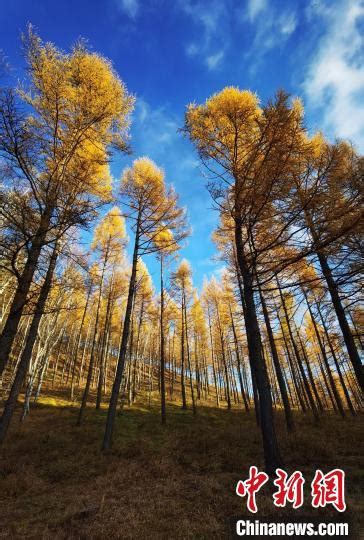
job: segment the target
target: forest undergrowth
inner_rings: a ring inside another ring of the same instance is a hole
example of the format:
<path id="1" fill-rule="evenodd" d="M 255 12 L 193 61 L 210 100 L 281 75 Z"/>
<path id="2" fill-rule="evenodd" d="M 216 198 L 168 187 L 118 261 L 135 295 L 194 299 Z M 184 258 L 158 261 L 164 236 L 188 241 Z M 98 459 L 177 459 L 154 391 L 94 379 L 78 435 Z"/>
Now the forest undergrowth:
<path id="1" fill-rule="evenodd" d="M 201 404 L 194 418 L 191 410 L 183 411 L 177 399 L 167 402 L 168 425 L 161 425 L 159 399 L 156 392 L 150 401 L 141 396 L 132 407 L 125 407 L 117 418 L 113 450 L 100 452 L 100 440 L 106 416 L 106 408 L 96 411 L 87 408 L 82 429 L 75 426 L 78 409 L 62 391 L 46 391 L 24 422 L 15 421 L 11 428 L 12 433 L 2 450 L 0 465 L 1 483 L 1 536 L 9 538 L 181 538 L 226 538 L 229 531 L 229 517 L 243 514 L 243 502 L 234 492 L 238 480 L 246 477 L 251 463 L 263 468 L 260 433 L 255 421 L 254 412 L 246 413 L 239 409 L 216 408 L 210 401 Z M 308 415 L 296 413 L 297 431 L 287 436 L 283 412 L 276 411 L 277 431 L 282 442 L 282 451 L 287 471 L 301 470 L 309 483 L 314 470 L 321 467 L 325 471 L 345 462 L 348 507 L 357 521 L 364 514 L 363 499 L 364 472 L 362 438 L 362 416 L 340 420 L 328 412 L 317 427 Z M 273 511 L 269 488 L 261 491 L 257 500 L 260 520 Z M 309 510 L 309 497 L 302 510 Z"/>

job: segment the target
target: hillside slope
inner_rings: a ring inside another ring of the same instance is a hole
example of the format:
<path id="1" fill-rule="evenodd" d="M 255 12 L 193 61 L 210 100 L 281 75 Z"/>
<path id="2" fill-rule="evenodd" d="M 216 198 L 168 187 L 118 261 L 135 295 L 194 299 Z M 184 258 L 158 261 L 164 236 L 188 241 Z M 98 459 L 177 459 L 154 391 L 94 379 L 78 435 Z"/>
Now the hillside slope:
<path id="1" fill-rule="evenodd" d="M 6 443 L 1 452 L 1 504 L 0 509 L 1 537 L 21 538 L 223 538 L 227 536 L 229 517 L 242 512 L 244 503 L 235 493 L 236 481 L 246 477 L 249 465 L 262 466 L 261 443 L 253 412 L 246 414 L 239 410 L 228 411 L 210 406 L 200 407 L 194 419 L 191 410 L 182 411 L 178 404 L 168 403 L 166 428 L 161 426 L 157 396 L 154 396 L 150 407 L 141 400 L 118 416 L 113 450 L 104 454 L 100 452 L 106 409 L 96 412 L 90 405 L 81 428 L 75 428 L 77 408 L 55 393 L 41 398 L 23 423 L 14 422 Z M 289 439 L 286 435 L 282 418 L 278 415 L 278 431 L 287 470 L 301 469 L 310 483 L 316 468 L 321 467 L 326 471 L 341 465 L 347 473 L 348 506 L 356 515 L 363 514 L 363 469 L 361 439 L 362 423 L 360 417 L 343 421 L 326 415 L 320 428 L 315 428 L 309 417 L 298 418 L 298 430 Z M 258 497 L 259 517 L 272 510 L 271 495 L 263 490 Z"/>

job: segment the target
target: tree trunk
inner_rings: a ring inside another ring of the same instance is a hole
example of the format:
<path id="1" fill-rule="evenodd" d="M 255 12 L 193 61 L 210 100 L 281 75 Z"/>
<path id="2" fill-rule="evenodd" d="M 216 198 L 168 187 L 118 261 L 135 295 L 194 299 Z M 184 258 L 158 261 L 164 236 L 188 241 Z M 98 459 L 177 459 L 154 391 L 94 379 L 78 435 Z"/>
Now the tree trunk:
<path id="1" fill-rule="evenodd" d="M 108 257 L 108 248 L 104 258 L 103 264 L 100 285 L 96 314 L 95 320 L 95 324 L 91 349 L 90 359 L 88 373 L 85 387 L 82 399 L 76 424 L 78 426 L 80 426 L 82 421 L 84 411 L 86 407 L 88 397 L 94 368 L 95 354 L 96 340 L 99 329 L 98 330 L 98 325 L 100 310 L 102 291 L 103 284 L 105 271 Z"/>
<path id="2" fill-rule="evenodd" d="M 228 410 L 232 409 L 231 408 L 230 386 L 228 374 L 226 358 L 225 351 L 225 347 L 223 333 L 221 324 L 220 319 L 219 309 L 217 301 L 215 301 L 216 312 L 217 316 L 219 334 L 220 340 L 222 360 L 225 374 L 225 390 Z"/>
<path id="3" fill-rule="evenodd" d="M 166 401 L 165 378 L 165 347 L 164 324 L 164 290 L 163 267 L 163 252 L 160 255 L 160 285 L 161 289 L 160 293 L 161 297 L 160 310 L 160 381 L 161 403 L 161 421 L 164 426 L 166 423 Z"/>
<path id="4" fill-rule="evenodd" d="M 326 281 L 333 305 L 342 333 L 349 357 L 359 384 L 362 391 L 364 391 L 364 369 L 360 359 L 356 344 L 346 317 L 344 308 L 340 298 L 337 285 L 334 279 L 326 256 L 323 251 L 318 249 L 317 254 L 323 275 Z M 313 221 L 307 209 L 306 208 L 305 213 L 306 220 L 313 239 L 317 243 L 319 240 Z"/>
<path id="5" fill-rule="evenodd" d="M 51 219 L 52 209 L 47 209 L 42 216 L 38 230 L 33 240 L 28 253 L 28 257 L 22 273 L 18 281 L 18 285 L 10 308 L 8 316 L 0 337 L 0 378 L 8 362 L 13 343 L 17 334 L 17 330 L 32 282 L 34 274 L 36 270 L 40 254 L 45 241 Z"/>
<path id="6" fill-rule="evenodd" d="M 337 370 L 342 388 L 350 411 L 352 415 L 356 415 L 355 410 L 350 398 L 342 373 L 339 363 L 332 344 L 330 338 L 325 321 L 323 316 L 319 305 L 316 300 L 316 307 L 320 317 L 321 321 L 330 350 Z"/>
<path id="7" fill-rule="evenodd" d="M 314 328 L 315 333 L 321 352 L 326 368 L 330 383 L 331 389 L 333 393 L 336 403 L 338 409 L 342 417 L 345 417 L 345 412 L 343 407 L 342 402 L 336 387 L 335 382 L 333 378 L 331 370 L 323 343 L 317 327 L 317 324 L 312 311 L 306 292 L 303 290 L 306 302 Z"/>
<path id="8" fill-rule="evenodd" d="M 51 286 L 54 271 L 58 255 L 57 246 L 56 241 L 49 263 L 48 270 L 39 295 L 36 306 L 34 315 L 30 327 L 26 344 L 21 357 L 8 399 L 5 405 L 0 424 L 0 444 L 2 444 L 5 438 L 16 404 L 22 385 L 28 369 L 37 335 L 40 322 Z"/>
<path id="9" fill-rule="evenodd" d="M 100 367 L 98 383 L 97 391 L 96 406 L 96 410 L 99 410 L 101 406 L 103 388 L 104 384 L 105 372 L 105 367 L 106 351 L 108 344 L 108 340 L 109 332 L 108 330 L 110 321 L 111 313 L 111 301 L 113 293 L 113 277 L 112 275 L 110 286 L 110 291 L 109 291 L 104 325 L 102 343 L 100 357 Z"/>
<path id="10" fill-rule="evenodd" d="M 267 308 L 266 305 L 265 300 L 260 287 L 259 281 L 257 280 L 264 319 L 267 331 L 270 348 L 272 356 L 273 362 L 284 407 L 287 430 L 290 432 L 294 430 L 294 423 L 291 409 L 287 392 L 287 390 L 282 371 L 275 342 Z"/>
<path id="11" fill-rule="evenodd" d="M 284 314 L 287 327 L 290 339 L 295 355 L 305 388 L 306 393 L 316 422 L 320 421 L 319 420 L 319 415 L 317 407 L 311 391 L 311 389 L 305 373 L 301 357 L 295 340 L 292 331 L 289 318 L 285 300 L 277 278 L 277 284 L 279 292 Z"/>
<path id="12" fill-rule="evenodd" d="M 184 299 L 183 301 L 184 296 L 182 296 L 181 317 L 181 383 L 182 405 L 182 409 L 185 410 L 187 409 L 186 393 L 185 384 L 185 349 L 184 342 L 185 338 L 184 323 Z"/>
<path id="13" fill-rule="evenodd" d="M 190 359 L 190 353 L 188 335 L 188 328 L 187 313 L 186 302 L 185 291 L 183 288 L 183 295 L 184 299 L 183 303 L 184 307 L 185 327 L 186 348 L 187 356 L 187 365 L 189 372 L 190 385 L 191 397 L 192 403 L 193 415 L 196 415 L 197 411 L 194 393 L 191 364 Z"/>
<path id="14" fill-rule="evenodd" d="M 88 289 L 85 307 L 83 313 L 79 331 L 73 360 L 72 374 L 71 379 L 70 400 L 73 401 L 74 395 L 74 389 L 75 375 L 79 349 L 81 338 L 84 323 L 88 307 L 91 294 L 92 287 L 91 283 Z"/>
<path id="15" fill-rule="evenodd" d="M 235 226 L 235 239 L 237 259 L 242 278 L 245 306 L 245 322 L 250 362 L 254 370 L 259 396 L 260 414 L 266 472 L 269 474 L 274 474 L 276 469 L 282 466 L 282 461 L 279 450 L 275 430 L 273 412 L 269 381 L 261 352 L 260 336 L 253 291 L 253 276 L 248 267 L 244 254 L 244 248 L 242 240 L 242 230 L 240 221 L 236 219 Z"/>
<path id="16" fill-rule="evenodd" d="M 115 378 L 113 385 L 109 405 L 102 448 L 101 449 L 106 450 L 111 448 L 118 399 L 125 363 L 130 327 L 130 322 L 135 290 L 135 286 L 137 270 L 137 266 L 139 251 L 140 219 L 140 214 L 138 214 L 133 254 L 132 269 L 129 286 L 126 310 L 124 320 L 121 343 Z"/>
<path id="17" fill-rule="evenodd" d="M 241 362 L 239 350 L 239 346 L 236 332 L 234 320 L 230 303 L 229 304 L 229 308 L 232 327 L 234 339 L 237 364 L 237 368 L 240 387 L 241 389 L 241 393 L 244 404 L 245 410 L 246 412 L 250 412 L 249 404 L 245 393 L 243 381 L 241 371 Z"/>

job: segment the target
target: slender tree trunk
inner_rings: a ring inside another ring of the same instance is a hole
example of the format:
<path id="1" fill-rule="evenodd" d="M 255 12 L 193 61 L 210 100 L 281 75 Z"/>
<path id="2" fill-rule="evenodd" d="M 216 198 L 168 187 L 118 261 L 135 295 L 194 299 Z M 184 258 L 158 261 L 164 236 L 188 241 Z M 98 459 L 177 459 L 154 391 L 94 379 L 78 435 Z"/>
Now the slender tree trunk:
<path id="1" fill-rule="evenodd" d="M 322 342 L 320 334 L 318 330 L 316 321 L 314 316 L 312 312 L 311 306 L 308 300 L 306 292 L 303 289 L 303 291 L 310 315 L 313 325 L 316 337 L 321 351 L 322 357 L 324 361 L 329 379 L 331 388 L 336 402 L 337 407 L 342 417 L 345 417 L 345 412 L 343 407 L 342 402 L 336 387 L 328 360 L 325 348 Z"/>
<path id="2" fill-rule="evenodd" d="M 66 329 L 66 327 L 64 326 L 61 332 L 61 334 L 59 340 L 59 345 L 57 354 L 56 359 L 54 363 L 53 369 L 52 384 L 52 389 L 54 386 L 58 365 L 61 353 L 62 345 L 64 336 Z"/>
<path id="3" fill-rule="evenodd" d="M 277 316 L 280 326 L 282 334 L 284 345 L 285 353 L 288 360 L 288 364 L 290 368 L 291 375 L 295 389 L 297 397 L 301 407 L 303 413 L 306 413 L 306 399 L 305 401 L 306 396 L 304 390 L 301 393 L 299 378 L 297 374 L 293 359 L 291 355 L 285 334 L 282 322 L 279 316 L 278 311 L 276 307 L 276 312 Z"/>
<path id="4" fill-rule="evenodd" d="M 328 381 L 321 358 L 322 357 L 318 354 L 319 367 L 320 367 L 321 374 L 323 379 L 329 396 L 333 407 L 333 411 L 338 412 L 338 410 L 337 405 Z"/>
<path id="5" fill-rule="evenodd" d="M 8 362 L 13 343 L 17 334 L 18 327 L 32 282 L 38 263 L 39 258 L 42 248 L 44 245 L 50 222 L 52 213 L 52 209 L 50 208 L 45 210 L 41 218 L 39 227 L 35 235 L 28 253 L 28 257 L 21 275 L 18 281 L 18 285 L 9 311 L 8 316 L 0 337 L 0 378 Z"/>
<path id="6" fill-rule="evenodd" d="M 364 391 L 364 373 L 363 368 L 355 342 L 354 338 L 350 329 L 341 300 L 339 295 L 337 286 L 333 278 L 332 273 L 326 258 L 322 253 L 318 252 L 318 257 L 323 274 L 326 280 L 331 298 L 343 336 L 346 347 L 356 376 L 362 391 Z"/>
<path id="7" fill-rule="evenodd" d="M 25 377 L 28 369 L 37 335 L 40 322 L 51 286 L 54 271 L 58 255 L 57 242 L 56 242 L 50 258 L 49 264 L 46 276 L 42 285 L 35 309 L 35 311 L 29 331 L 26 344 L 21 357 L 8 399 L 5 405 L 0 423 L 0 445 L 3 443 L 13 414 L 15 409 L 17 400 Z"/>
<path id="8" fill-rule="evenodd" d="M 185 349 L 184 342 L 185 338 L 184 321 L 184 296 L 182 296 L 181 315 L 181 383 L 182 405 L 182 409 L 185 410 L 187 409 L 186 393 L 185 384 Z"/>
<path id="9" fill-rule="evenodd" d="M 275 342 L 267 308 L 266 305 L 265 300 L 260 287 L 259 281 L 257 280 L 264 319 L 267 331 L 270 348 L 272 356 L 273 362 L 284 407 L 287 430 L 291 433 L 294 429 L 294 423 L 291 409 L 287 392 L 287 390 L 282 371 Z"/>
<path id="10" fill-rule="evenodd" d="M 352 323 L 353 327 L 355 331 L 355 335 L 360 346 L 361 350 L 364 350 L 364 346 L 363 342 L 361 338 L 361 334 L 359 330 L 351 312 L 349 310 L 349 316 Z"/>
<path id="11" fill-rule="evenodd" d="M 164 324 L 164 288 L 163 265 L 163 252 L 160 255 L 160 285 L 161 289 L 160 294 L 160 379 L 161 401 L 161 422 L 164 426 L 166 423 L 166 401 L 165 378 L 165 347 Z"/>
<path id="12" fill-rule="evenodd" d="M 216 404 L 219 409 L 219 393 L 217 380 L 217 376 L 215 366 L 215 356 L 213 342 L 212 332 L 211 321 L 210 313 L 210 309 L 208 306 L 208 315 L 209 335 L 210 337 L 211 355 L 214 382 L 216 395 Z"/>
<path id="13" fill-rule="evenodd" d="M 318 249 L 317 254 L 323 275 L 326 281 L 334 309 L 336 313 L 337 317 L 348 353 L 351 362 L 358 382 L 362 391 L 364 391 L 364 368 L 361 362 L 354 338 L 347 320 L 344 308 L 339 294 L 337 285 L 332 274 L 327 257 L 322 251 Z M 311 233 L 312 237 L 315 242 L 319 241 L 318 235 L 311 217 L 307 209 L 305 211 L 306 220 Z"/>
<path id="14" fill-rule="evenodd" d="M 292 331 L 289 317 L 284 296 L 283 295 L 278 279 L 277 280 L 277 284 L 279 292 L 284 314 L 287 327 L 290 339 L 295 355 L 305 388 L 306 393 L 309 400 L 312 411 L 316 422 L 319 421 L 319 415 L 317 407 L 311 391 L 311 389 L 305 373 L 300 353 L 293 335 Z"/>
<path id="15" fill-rule="evenodd" d="M 75 375 L 78 356 L 79 349 L 81 338 L 82 332 L 87 311 L 91 294 L 92 289 L 92 285 L 90 283 L 89 289 L 88 287 L 86 302 L 82 317 L 82 318 L 78 335 L 75 350 L 73 361 L 72 374 L 71 378 L 70 399 L 73 402 L 74 394 L 74 389 Z"/>
<path id="16" fill-rule="evenodd" d="M 194 340 L 194 344 L 195 364 L 196 377 L 197 395 L 197 400 L 201 400 L 201 379 L 199 363 L 198 358 L 198 339 L 195 331 Z"/>
<path id="17" fill-rule="evenodd" d="M 99 410 L 101 406 L 105 374 L 105 367 L 106 351 L 108 343 L 108 331 L 110 320 L 111 314 L 111 304 L 113 293 L 113 277 L 112 275 L 106 310 L 104 327 L 103 332 L 102 342 L 100 354 L 100 367 L 98 383 L 97 391 L 96 406 L 96 410 Z"/>
<path id="18" fill-rule="evenodd" d="M 133 387 L 132 391 L 133 393 L 133 399 L 135 399 L 136 393 L 136 366 L 138 361 L 139 353 L 140 338 L 144 312 L 144 298 L 143 296 L 141 303 L 139 316 L 138 327 L 137 338 L 135 350 L 134 361 L 134 366 Z"/>
<path id="19" fill-rule="evenodd" d="M 85 360 L 86 352 L 89 343 L 89 337 L 91 332 L 92 326 L 92 322 L 91 317 L 88 325 L 84 343 L 82 351 L 82 355 L 81 360 L 80 367 L 77 380 L 77 388 L 79 389 L 80 386 L 82 381 L 83 376 L 83 372 Z"/>
<path id="20" fill-rule="evenodd" d="M 339 376 L 340 381 L 345 397 L 349 409 L 352 415 L 356 415 L 355 410 L 350 398 L 342 373 L 339 363 L 332 344 L 330 338 L 325 321 L 323 316 L 319 305 L 316 300 L 316 305 L 321 321 L 330 350 L 332 356 Z"/>
<path id="21" fill-rule="evenodd" d="M 218 327 L 220 340 L 221 350 L 221 354 L 225 375 L 225 391 L 228 411 L 231 409 L 230 386 L 228 374 L 226 358 L 225 351 L 225 347 L 223 333 L 220 319 L 219 308 L 217 301 L 215 301 L 216 312 L 217 316 Z"/>
<path id="22" fill-rule="evenodd" d="M 300 334 L 296 327 L 296 334 L 298 338 L 305 363 L 311 386 L 320 412 L 323 412 L 324 409 L 318 392 L 316 386 L 311 367 L 306 351 L 305 347 L 303 343 Z"/>
<path id="23" fill-rule="evenodd" d="M 241 371 L 241 362 L 239 350 L 239 346 L 235 326 L 234 320 L 230 303 L 229 304 L 229 308 L 232 327 L 234 339 L 236 359 L 237 361 L 237 368 L 240 387 L 245 409 L 246 412 L 250 412 L 249 404 L 245 393 L 243 381 Z"/>
<path id="24" fill-rule="evenodd" d="M 186 347 L 187 359 L 187 365 L 189 372 L 190 385 L 191 397 L 192 403 L 193 415 L 196 415 L 197 411 L 195 398 L 194 393 L 191 364 L 190 359 L 190 354 L 188 334 L 188 328 L 187 311 L 186 304 L 185 289 L 183 289 L 183 294 L 184 300 L 183 304 L 184 306 L 185 328 Z"/>
<path id="25" fill-rule="evenodd" d="M 253 276 L 248 267 L 244 254 L 244 246 L 242 240 L 242 226 L 240 220 L 235 220 L 235 239 L 237 259 L 243 282 L 245 307 L 245 322 L 250 362 L 254 370 L 259 394 L 260 414 L 266 472 L 269 474 L 274 474 L 276 469 L 282 466 L 282 461 L 279 450 L 276 436 L 269 380 L 261 353 L 259 328 L 256 311 L 253 288 Z"/>
<path id="26" fill-rule="evenodd" d="M 246 267 L 245 258 L 242 252 L 242 257 L 238 257 L 236 251 L 236 246 L 240 245 L 240 250 L 244 249 L 241 239 L 241 227 L 238 222 L 237 228 L 240 230 L 238 233 L 235 227 L 235 246 L 233 246 L 235 267 L 236 275 L 245 323 L 247 318 L 246 305 L 244 294 L 244 287 L 240 263 Z M 261 427 L 260 414 L 260 408 L 258 391 L 255 372 L 256 368 L 253 361 L 253 357 L 250 352 L 249 346 L 248 344 L 249 358 L 249 362 L 251 375 L 256 422 L 258 427 Z M 272 446 L 273 447 L 272 454 L 273 456 L 276 452 L 274 449 L 274 437 L 278 448 L 278 443 L 274 434 Z M 260 343 L 260 338 L 259 325 L 258 328 L 258 338 Z M 256 316 L 255 306 L 254 304 L 255 318 Z M 279 455 L 279 451 L 278 450 L 277 459 Z M 274 425 L 272 430 L 275 430 Z M 238 234 L 238 238 L 236 241 L 237 235 Z M 268 441 L 267 444 L 269 446 Z M 268 383 L 269 385 L 269 378 Z M 264 447 L 264 440 L 263 445 Z"/>
<path id="27" fill-rule="evenodd" d="M 132 269 L 129 286 L 126 310 L 124 320 L 120 349 L 116 372 L 111 394 L 108 411 L 102 448 L 104 450 L 111 449 L 116 412 L 117 405 L 121 382 L 124 370 L 129 335 L 131 315 L 134 297 L 138 258 L 139 252 L 140 218 L 140 213 L 138 214 L 133 254 Z"/>
<path id="28" fill-rule="evenodd" d="M 78 419 L 77 420 L 76 425 L 79 426 L 81 425 L 84 412 L 86 407 L 92 379 L 94 368 L 95 354 L 96 340 L 99 329 L 98 328 L 101 300 L 105 272 L 108 256 L 108 248 L 104 258 L 103 264 L 97 306 L 93 336 L 88 373 L 85 387 L 79 411 Z"/>

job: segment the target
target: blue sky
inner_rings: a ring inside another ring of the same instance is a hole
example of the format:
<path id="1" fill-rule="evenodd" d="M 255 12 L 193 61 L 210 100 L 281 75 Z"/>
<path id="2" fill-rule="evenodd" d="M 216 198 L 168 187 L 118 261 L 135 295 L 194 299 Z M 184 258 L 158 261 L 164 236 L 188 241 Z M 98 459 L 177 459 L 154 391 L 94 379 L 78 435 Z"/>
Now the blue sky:
<path id="1" fill-rule="evenodd" d="M 173 183 L 188 211 L 193 233 L 181 255 L 189 259 L 193 267 L 195 284 L 200 287 L 204 277 L 221 272 L 222 263 L 211 260 L 215 252 L 210 236 L 217 219 L 205 187 L 206 181 L 193 148 L 176 130 L 182 126 L 185 106 L 192 101 L 200 102 L 227 85 L 235 85 L 255 91 L 264 103 L 279 87 L 303 98 L 308 128 L 313 131 L 320 127 L 329 138 L 340 137 L 349 138 L 364 152 L 364 0 L 284 0 L 98 0 L 64 0 L 57 2 L 50 0 L 6 0 L 0 8 L 0 46 L 14 70 L 14 77 L 23 77 L 24 60 L 21 55 L 19 35 L 30 21 L 43 38 L 66 50 L 80 36 L 87 38 L 92 48 L 111 59 L 117 71 L 137 100 L 131 128 L 133 156 L 114 159 L 112 173 L 118 180 L 124 166 L 140 155 L 148 155 L 165 170 L 167 180 Z M 156 267 L 149 258 L 147 262 L 156 278 Z"/>

